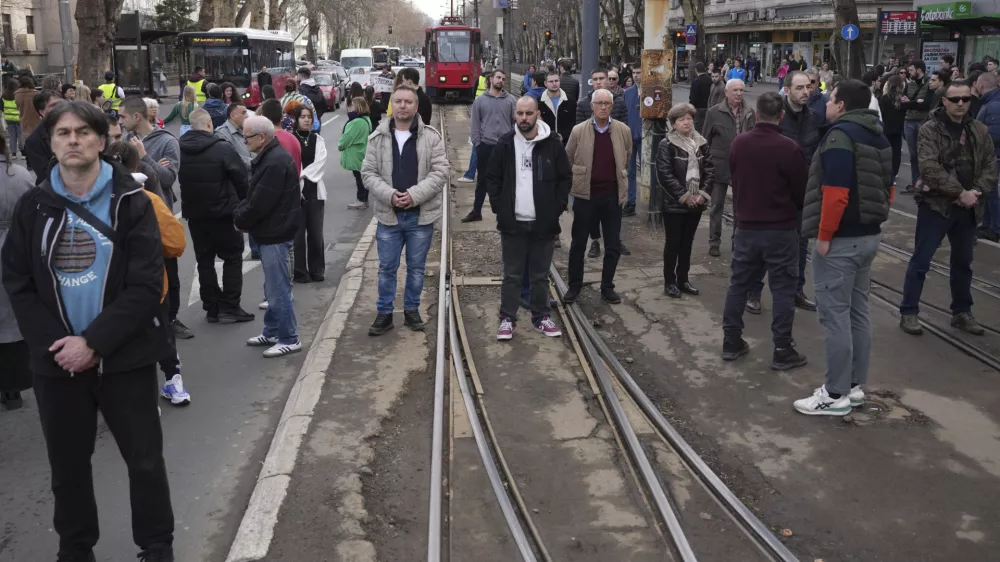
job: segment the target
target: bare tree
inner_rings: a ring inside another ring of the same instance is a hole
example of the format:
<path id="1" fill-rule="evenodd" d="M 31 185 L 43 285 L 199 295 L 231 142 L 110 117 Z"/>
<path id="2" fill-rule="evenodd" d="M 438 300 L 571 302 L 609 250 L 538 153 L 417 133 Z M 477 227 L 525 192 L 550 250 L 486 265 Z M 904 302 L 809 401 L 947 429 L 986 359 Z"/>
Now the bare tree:
<path id="1" fill-rule="evenodd" d="M 80 48 L 77 57 L 77 71 L 79 79 L 89 84 L 103 84 L 103 74 L 111 57 L 115 36 L 117 32 L 124 0 L 77 0 L 75 18 L 80 39 L 86 38 L 86 48 Z"/>
<path id="2" fill-rule="evenodd" d="M 695 57 L 694 58 L 696 62 L 706 62 L 708 59 L 707 45 L 705 39 L 705 8 L 706 0 L 681 0 L 681 5 L 686 23 L 696 24 L 697 28 Z M 668 48 L 671 46 L 665 45 L 664 48 Z"/>
<path id="3" fill-rule="evenodd" d="M 839 30 L 848 24 L 854 24 L 860 31 L 856 0 L 833 0 L 835 23 L 835 27 L 838 31 L 834 35 L 834 54 L 840 74 L 848 78 L 860 79 L 864 73 L 865 65 L 865 58 L 863 42 L 860 37 L 852 41 L 846 41 L 839 35 Z"/>

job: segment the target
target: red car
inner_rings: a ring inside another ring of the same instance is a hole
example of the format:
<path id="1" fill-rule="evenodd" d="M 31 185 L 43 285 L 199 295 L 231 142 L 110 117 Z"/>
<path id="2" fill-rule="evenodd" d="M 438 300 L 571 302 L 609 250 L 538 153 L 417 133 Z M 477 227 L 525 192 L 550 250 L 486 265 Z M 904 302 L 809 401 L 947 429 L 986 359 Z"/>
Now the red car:
<path id="1" fill-rule="evenodd" d="M 329 110 L 334 110 L 339 109 L 342 99 L 342 93 L 337 84 L 337 78 L 333 72 L 326 72 L 316 71 L 312 73 L 312 77 L 320 88 L 326 100 Z"/>

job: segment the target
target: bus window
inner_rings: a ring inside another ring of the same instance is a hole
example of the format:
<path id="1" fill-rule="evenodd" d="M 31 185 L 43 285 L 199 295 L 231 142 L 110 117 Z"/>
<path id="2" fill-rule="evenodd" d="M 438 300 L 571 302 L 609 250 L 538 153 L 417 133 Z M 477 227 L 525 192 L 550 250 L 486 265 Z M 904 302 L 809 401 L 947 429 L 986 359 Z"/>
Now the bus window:
<path id="1" fill-rule="evenodd" d="M 192 69 L 197 66 L 204 67 L 206 77 L 214 81 L 224 82 L 229 81 L 240 87 L 247 87 L 249 83 L 249 73 L 244 62 L 245 58 L 242 53 L 242 49 L 238 47 L 202 47 L 193 45 L 188 47 L 188 67 Z"/>

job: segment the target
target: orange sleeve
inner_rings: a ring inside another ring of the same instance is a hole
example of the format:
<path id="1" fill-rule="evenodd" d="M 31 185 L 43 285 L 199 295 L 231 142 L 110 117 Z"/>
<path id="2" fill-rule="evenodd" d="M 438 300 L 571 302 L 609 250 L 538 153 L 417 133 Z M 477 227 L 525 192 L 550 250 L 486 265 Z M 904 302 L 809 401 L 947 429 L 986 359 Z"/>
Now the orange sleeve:
<path id="1" fill-rule="evenodd" d="M 153 205 L 160 231 L 164 257 L 171 258 L 176 258 L 181 256 L 186 248 L 186 239 L 183 225 L 180 222 L 171 212 L 159 197 L 146 191 L 146 193 Z"/>
<path id="2" fill-rule="evenodd" d="M 850 190 L 845 187 L 841 187 L 824 185 L 822 188 L 822 201 L 820 222 L 817 240 L 830 241 L 839 227 L 840 222 L 848 203 Z"/>

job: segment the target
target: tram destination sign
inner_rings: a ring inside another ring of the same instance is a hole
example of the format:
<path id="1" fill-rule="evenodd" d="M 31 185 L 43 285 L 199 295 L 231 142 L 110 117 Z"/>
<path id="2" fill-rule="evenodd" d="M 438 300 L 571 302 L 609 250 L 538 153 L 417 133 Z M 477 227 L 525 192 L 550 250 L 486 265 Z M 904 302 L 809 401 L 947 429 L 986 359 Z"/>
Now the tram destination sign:
<path id="1" fill-rule="evenodd" d="M 917 35 L 919 32 L 919 13 L 916 11 L 888 11 L 881 12 L 880 27 L 880 35 Z"/>

